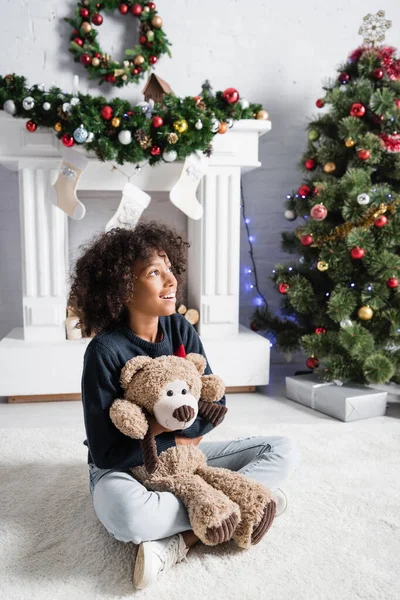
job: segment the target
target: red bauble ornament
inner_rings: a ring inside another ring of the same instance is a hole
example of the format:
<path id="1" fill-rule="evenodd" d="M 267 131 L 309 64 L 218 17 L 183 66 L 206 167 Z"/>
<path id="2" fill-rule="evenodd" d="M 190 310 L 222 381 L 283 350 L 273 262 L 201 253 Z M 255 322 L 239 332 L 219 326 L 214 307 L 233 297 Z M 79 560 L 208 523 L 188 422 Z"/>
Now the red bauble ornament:
<path id="1" fill-rule="evenodd" d="M 399 107 L 400 109 L 400 99 L 396 99 L 395 102 L 395 103 L 398 109 Z"/>
<path id="2" fill-rule="evenodd" d="M 84 54 L 80 56 L 80 62 L 85 66 L 87 66 L 91 64 L 91 58 L 89 54 Z"/>
<path id="3" fill-rule="evenodd" d="M 68 134 L 64 134 L 62 137 L 62 142 L 64 146 L 68 147 L 72 147 L 74 144 L 75 143 L 74 140 L 73 136 L 72 136 Z"/>
<path id="4" fill-rule="evenodd" d="M 315 329 L 315 334 L 320 335 L 324 334 L 326 333 L 326 329 L 321 327 L 319 327 Z"/>
<path id="5" fill-rule="evenodd" d="M 35 132 L 37 128 L 37 125 L 34 121 L 30 120 L 26 123 L 26 129 L 31 132 Z"/>
<path id="6" fill-rule="evenodd" d="M 116 81 L 116 76 L 111 74 L 107 76 L 107 81 L 112 84 L 114 84 Z"/>
<path id="7" fill-rule="evenodd" d="M 302 185 L 298 190 L 298 194 L 301 196 L 309 196 L 311 192 L 311 191 L 310 187 L 306 185 Z"/>
<path id="8" fill-rule="evenodd" d="M 318 99 L 316 102 L 316 106 L 319 108 L 323 108 L 325 104 L 325 101 L 322 99 Z"/>
<path id="9" fill-rule="evenodd" d="M 394 277 L 387 279 L 387 283 L 388 287 L 393 289 L 398 287 L 399 282 L 397 278 Z"/>
<path id="10" fill-rule="evenodd" d="M 89 10 L 85 8 L 81 8 L 80 11 L 80 16 L 85 19 L 87 19 L 89 16 Z"/>
<path id="11" fill-rule="evenodd" d="M 97 26 L 100 26 L 103 22 L 103 18 L 101 14 L 97 13 L 95 13 L 92 18 L 92 23 Z"/>
<path id="12" fill-rule="evenodd" d="M 377 68 L 371 72 L 372 77 L 377 80 L 381 80 L 383 78 L 384 74 L 384 73 L 383 69 Z"/>
<path id="13" fill-rule="evenodd" d="M 281 283 L 278 288 L 280 293 L 282 294 L 286 294 L 288 291 L 290 287 L 288 283 Z"/>
<path id="14" fill-rule="evenodd" d="M 84 42 L 83 41 L 83 40 L 79 38 L 75 38 L 73 41 L 73 42 L 81 47 L 82 47 Z"/>
<path id="15" fill-rule="evenodd" d="M 152 123 L 154 127 L 158 128 L 162 126 L 163 124 L 163 119 L 159 116 L 154 116 L 152 120 Z"/>
<path id="16" fill-rule="evenodd" d="M 370 158 L 371 154 L 370 150 L 366 149 L 360 149 L 357 153 L 358 157 L 362 160 L 367 160 Z"/>
<path id="17" fill-rule="evenodd" d="M 309 246 L 312 244 L 313 240 L 312 236 L 308 234 L 305 234 L 301 236 L 300 240 L 302 245 L 305 246 Z"/>
<path id="18" fill-rule="evenodd" d="M 317 358 L 315 357 L 308 357 L 306 361 L 306 366 L 310 369 L 314 369 L 318 367 L 319 366 L 319 362 Z"/>
<path id="19" fill-rule="evenodd" d="M 364 116 L 366 111 L 365 107 L 360 103 L 355 103 L 351 106 L 350 113 L 351 116 L 360 118 Z"/>
<path id="20" fill-rule="evenodd" d="M 132 71 L 133 76 L 134 75 L 137 75 L 139 72 L 138 68 L 134 68 Z"/>
<path id="21" fill-rule="evenodd" d="M 353 259 L 361 259 L 364 257 L 365 253 L 365 252 L 362 248 L 358 247 L 354 247 L 351 251 L 351 255 Z"/>
<path id="22" fill-rule="evenodd" d="M 230 104 L 234 104 L 238 102 L 239 98 L 239 93 L 236 89 L 232 88 L 226 88 L 222 94 L 222 97 L 226 103 Z"/>
<path id="23" fill-rule="evenodd" d="M 125 4 L 120 4 L 119 8 L 119 12 L 124 15 L 128 13 L 129 7 Z"/>
<path id="24" fill-rule="evenodd" d="M 305 165 L 306 169 L 310 170 L 314 170 L 316 168 L 317 164 L 315 160 L 313 159 L 308 159 L 305 161 Z"/>
<path id="25" fill-rule="evenodd" d="M 101 54 L 97 52 L 98 53 L 96 53 L 93 55 L 97 58 L 101 58 Z"/>
<path id="26" fill-rule="evenodd" d="M 321 221 L 325 219 L 328 213 L 327 209 L 326 208 L 323 204 L 317 204 L 312 207 L 310 213 L 311 216 L 314 220 Z"/>
<path id="27" fill-rule="evenodd" d="M 139 37 L 139 42 L 141 45 L 145 45 L 147 42 L 147 37 L 143 35 Z"/>
<path id="28" fill-rule="evenodd" d="M 110 120 L 113 116 L 113 108 L 107 105 L 101 109 L 101 114 L 102 118 L 106 120 Z"/>
<path id="29" fill-rule="evenodd" d="M 350 78 L 349 74 L 344 72 L 343 72 L 339 75 L 338 79 L 340 82 L 344 84 L 348 82 Z"/>
<path id="30" fill-rule="evenodd" d="M 131 13 L 136 16 L 140 16 L 143 10 L 143 7 L 139 4 L 134 4 L 131 8 Z"/>
<path id="31" fill-rule="evenodd" d="M 155 56 L 154 55 L 150 56 L 149 60 L 150 64 L 154 65 L 157 61 L 159 59 Z"/>
<path id="32" fill-rule="evenodd" d="M 388 218 L 384 215 L 381 215 L 375 220 L 374 225 L 378 227 L 382 227 L 386 226 L 388 222 Z"/>
<path id="33" fill-rule="evenodd" d="M 151 10 L 155 10 L 156 6 L 157 5 L 153 2 L 149 2 L 147 5 L 150 9 Z"/>
<path id="34" fill-rule="evenodd" d="M 156 156 L 160 155 L 161 151 L 161 150 L 159 146 L 153 146 L 151 150 L 151 154 L 152 156 Z"/>

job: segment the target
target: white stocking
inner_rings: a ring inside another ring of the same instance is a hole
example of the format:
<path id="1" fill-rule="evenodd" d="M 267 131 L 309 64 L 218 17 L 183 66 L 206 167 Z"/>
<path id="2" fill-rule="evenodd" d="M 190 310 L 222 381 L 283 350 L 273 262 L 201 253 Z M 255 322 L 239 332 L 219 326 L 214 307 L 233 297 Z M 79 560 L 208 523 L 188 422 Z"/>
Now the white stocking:
<path id="1" fill-rule="evenodd" d="M 195 220 L 201 219 L 203 213 L 203 208 L 196 198 L 196 192 L 201 179 L 206 172 L 208 167 L 209 159 L 201 152 L 196 152 L 187 157 L 186 159 L 179 179 L 170 192 L 170 199 L 172 203 L 189 217 Z"/>
<path id="2" fill-rule="evenodd" d="M 122 198 L 115 214 L 107 224 L 105 230 L 107 232 L 112 229 L 117 227 L 129 229 L 134 229 L 139 219 L 145 208 L 147 208 L 150 202 L 151 198 L 148 194 L 144 192 L 139 188 L 130 183 L 126 183 L 122 192 Z"/>

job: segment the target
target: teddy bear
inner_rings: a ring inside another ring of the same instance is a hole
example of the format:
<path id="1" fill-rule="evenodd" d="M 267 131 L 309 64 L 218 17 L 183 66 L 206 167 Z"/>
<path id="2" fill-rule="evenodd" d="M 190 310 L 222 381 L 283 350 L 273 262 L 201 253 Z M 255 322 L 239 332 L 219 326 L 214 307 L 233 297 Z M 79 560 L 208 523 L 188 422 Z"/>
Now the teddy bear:
<path id="1" fill-rule="evenodd" d="M 128 361 L 121 372 L 121 384 L 124 390 L 124 398 L 115 400 L 110 409 L 110 417 L 115 426 L 124 434 L 141 441 L 144 464 L 131 469 L 132 475 L 148 489 L 155 491 L 169 491 L 181 499 L 186 506 L 193 531 L 202 542 L 208 545 L 215 545 L 233 539 L 240 548 L 247 549 L 261 540 L 270 528 L 275 517 L 276 503 L 269 489 L 243 475 L 228 469 L 208 466 L 206 456 L 196 445 L 178 445 L 163 451 L 158 457 L 155 438 L 147 421 L 152 414 L 159 424 L 171 431 L 188 430 L 199 414 L 215 426 L 221 422 L 227 410 L 224 406 L 215 404 L 224 394 L 225 388 L 221 379 L 215 375 L 204 375 L 206 360 L 201 354 L 190 353 L 185 358 L 174 356 L 162 356 L 154 359 L 146 356 L 138 356 Z"/>

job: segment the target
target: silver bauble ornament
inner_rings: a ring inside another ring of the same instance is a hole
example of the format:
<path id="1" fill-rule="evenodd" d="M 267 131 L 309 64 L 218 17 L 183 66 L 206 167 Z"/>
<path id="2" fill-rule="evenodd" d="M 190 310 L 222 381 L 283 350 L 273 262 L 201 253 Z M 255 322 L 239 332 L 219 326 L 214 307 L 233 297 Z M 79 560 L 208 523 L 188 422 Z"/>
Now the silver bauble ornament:
<path id="1" fill-rule="evenodd" d="M 132 140 L 132 136 L 130 131 L 128 130 L 121 130 L 118 135 L 118 139 L 119 141 L 122 145 L 126 145 L 130 144 Z"/>
<path id="2" fill-rule="evenodd" d="M 340 326 L 343 328 L 349 327 L 353 325 L 352 321 L 349 319 L 345 319 L 341 321 L 340 322 Z"/>
<path id="3" fill-rule="evenodd" d="M 198 119 L 195 124 L 195 128 L 199 130 L 201 130 L 203 128 L 203 124 L 201 120 L 199 119 Z"/>
<path id="4" fill-rule="evenodd" d="M 48 102 L 44 102 L 42 106 L 43 110 L 48 111 L 51 109 L 51 104 Z"/>
<path id="5" fill-rule="evenodd" d="M 24 99 L 22 103 L 24 110 L 32 110 L 35 104 L 35 102 L 34 98 L 29 96 Z"/>
<path id="6" fill-rule="evenodd" d="M 239 101 L 239 103 L 242 109 L 246 109 L 249 108 L 250 104 L 248 100 L 245 98 L 240 98 Z"/>
<path id="7" fill-rule="evenodd" d="M 284 216 L 287 220 L 292 221 L 294 221 L 297 217 L 296 211 L 288 209 L 284 212 Z"/>
<path id="8" fill-rule="evenodd" d="M 361 205 L 365 205 L 369 204 L 370 200 L 370 198 L 368 194 L 364 193 L 360 194 L 359 194 L 357 198 L 357 202 Z"/>
<path id="9" fill-rule="evenodd" d="M 229 119 L 225 119 L 227 120 L 225 121 L 228 126 L 228 128 L 232 128 L 234 124 L 234 119 L 231 118 L 227 118 Z"/>
<path id="10" fill-rule="evenodd" d="M 74 130 L 73 136 L 76 142 L 81 143 L 83 143 L 87 141 L 88 136 L 88 132 L 83 125 L 82 123 L 78 128 Z"/>
<path id="11" fill-rule="evenodd" d="M 211 130 L 213 133 L 217 133 L 219 129 L 220 125 L 220 121 L 214 117 L 215 118 L 212 118 L 211 126 Z"/>
<path id="12" fill-rule="evenodd" d="M 169 151 L 164 151 L 162 157 L 166 162 L 174 162 L 177 158 L 177 152 L 174 150 L 167 150 Z"/>
<path id="13" fill-rule="evenodd" d="M 16 113 L 16 106 L 14 102 L 15 101 L 8 99 L 10 100 L 6 100 L 3 106 L 3 108 L 8 114 L 13 115 Z"/>

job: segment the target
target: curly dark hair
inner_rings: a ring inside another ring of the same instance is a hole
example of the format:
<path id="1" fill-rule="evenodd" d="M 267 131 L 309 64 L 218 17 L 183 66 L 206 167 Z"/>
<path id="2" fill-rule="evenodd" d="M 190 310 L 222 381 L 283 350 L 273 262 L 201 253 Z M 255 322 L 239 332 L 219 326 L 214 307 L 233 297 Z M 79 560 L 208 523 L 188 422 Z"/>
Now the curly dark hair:
<path id="1" fill-rule="evenodd" d="M 149 260 L 157 250 L 166 253 L 171 263 L 175 277 L 181 284 L 181 275 L 185 272 L 186 258 L 186 248 L 190 246 L 177 232 L 163 224 L 153 221 L 139 223 L 134 230 L 118 228 L 97 235 L 79 247 L 80 255 L 72 268 L 69 304 L 78 315 L 83 334 L 89 336 L 112 328 L 126 322 L 128 312 L 126 305 L 131 298 L 134 287 L 133 267 L 136 260 Z"/>

